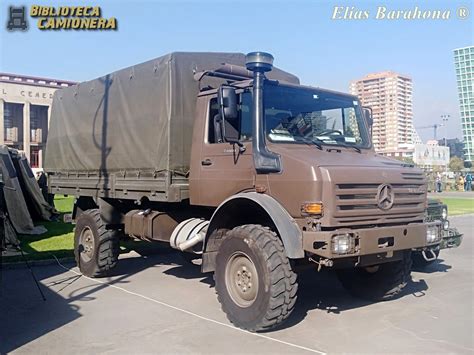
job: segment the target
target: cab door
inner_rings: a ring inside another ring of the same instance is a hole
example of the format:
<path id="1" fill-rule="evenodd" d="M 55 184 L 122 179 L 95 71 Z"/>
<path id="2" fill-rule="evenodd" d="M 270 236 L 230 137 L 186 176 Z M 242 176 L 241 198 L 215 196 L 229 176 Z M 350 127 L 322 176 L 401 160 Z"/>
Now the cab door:
<path id="1" fill-rule="evenodd" d="M 237 119 L 233 122 L 226 122 L 239 132 L 240 141 L 244 144 L 244 152 L 236 145 L 232 145 L 226 142 L 222 142 L 222 137 L 219 137 L 216 131 L 214 122 L 216 116 L 219 112 L 218 109 L 217 98 L 212 98 L 209 103 L 205 143 L 202 145 L 201 154 L 199 181 L 199 204 L 209 206 L 217 206 L 228 197 L 245 190 L 254 188 L 255 171 L 253 163 L 251 136 L 251 105 L 252 101 L 250 92 L 244 92 L 239 94 L 239 114 Z"/>

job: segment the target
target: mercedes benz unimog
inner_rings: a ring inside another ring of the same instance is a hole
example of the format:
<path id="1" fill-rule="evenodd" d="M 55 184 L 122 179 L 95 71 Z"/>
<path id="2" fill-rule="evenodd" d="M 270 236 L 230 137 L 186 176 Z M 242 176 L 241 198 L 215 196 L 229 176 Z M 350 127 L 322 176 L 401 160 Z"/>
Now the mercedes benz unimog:
<path id="1" fill-rule="evenodd" d="M 422 250 L 439 243 L 441 238 L 439 222 L 424 222 L 427 189 L 424 173 L 412 166 L 377 155 L 372 146 L 370 134 L 372 121 L 369 110 L 364 110 L 357 97 L 343 93 L 300 85 L 298 77 L 273 67 L 273 57 L 262 51 L 246 55 L 227 53 L 174 53 L 86 82 L 56 91 L 53 102 L 45 162 L 50 181 L 50 193 L 76 196 L 73 213 L 75 224 L 75 257 L 81 273 L 93 277 L 107 274 L 118 262 L 120 236 L 165 242 L 184 253 L 196 253 L 202 257 L 202 273 L 213 273 L 219 301 L 231 322 L 241 328 L 255 331 L 273 328 L 288 318 L 295 306 L 298 286 L 296 268 L 306 263 L 335 270 L 343 286 L 354 295 L 375 300 L 388 299 L 398 294 L 409 280 L 412 250 Z"/>

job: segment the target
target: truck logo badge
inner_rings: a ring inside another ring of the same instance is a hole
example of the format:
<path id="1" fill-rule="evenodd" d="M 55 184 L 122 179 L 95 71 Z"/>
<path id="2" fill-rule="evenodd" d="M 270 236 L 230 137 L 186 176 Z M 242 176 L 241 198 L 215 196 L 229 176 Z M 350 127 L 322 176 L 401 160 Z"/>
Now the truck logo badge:
<path id="1" fill-rule="evenodd" d="M 382 210 L 388 210 L 392 207 L 394 203 L 394 199 L 395 195 L 392 186 L 388 184 L 381 184 L 378 189 L 377 196 L 377 206 Z"/>
<path id="2" fill-rule="evenodd" d="M 19 29 L 23 31 L 26 31 L 28 24 L 26 18 L 26 13 L 25 6 L 18 7 L 10 6 L 9 9 L 9 15 L 7 23 L 7 28 L 10 32 L 16 29 Z"/>

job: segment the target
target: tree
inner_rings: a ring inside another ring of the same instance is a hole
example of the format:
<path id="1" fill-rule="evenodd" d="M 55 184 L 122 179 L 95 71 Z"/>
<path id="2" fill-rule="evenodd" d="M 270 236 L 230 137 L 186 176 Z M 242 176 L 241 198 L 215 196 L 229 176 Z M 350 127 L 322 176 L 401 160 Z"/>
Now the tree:
<path id="1" fill-rule="evenodd" d="M 454 172 L 460 172 L 464 167 L 464 160 L 460 158 L 455 156 L 450 159 L 449 166 L 450 170 Z"/>
<path id="2" fill-rule="evenodd" d="M 468 169 L 470 169 L 472 167 L 472 163 L 469 161 L 465 161 L 464 163 L 464 167 Z"/>
<path id="3" fill-rule="evenodd" d="M 395 158 L 395 159 L 407 164 L 415 165 L 414 161 L 412 157 L 404 157 L 396 156 L 398 157 L 392 157 Z"/>

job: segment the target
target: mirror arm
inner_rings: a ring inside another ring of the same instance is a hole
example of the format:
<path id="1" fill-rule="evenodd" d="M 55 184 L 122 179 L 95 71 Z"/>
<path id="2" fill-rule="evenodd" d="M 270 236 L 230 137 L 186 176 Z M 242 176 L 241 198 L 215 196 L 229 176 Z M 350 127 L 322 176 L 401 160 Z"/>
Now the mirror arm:
<path id="1" fill-rule="evenodd" d="M 234 145 L 234 144 L 238 145 L 240 154 L 241 153 L 244 153 L 246 151 L 246 147 L 244 145 L 240 140 L 236 139 L 232 139 L 228 138 L 230 139 L 226 139 L 228 143 Z"/>

